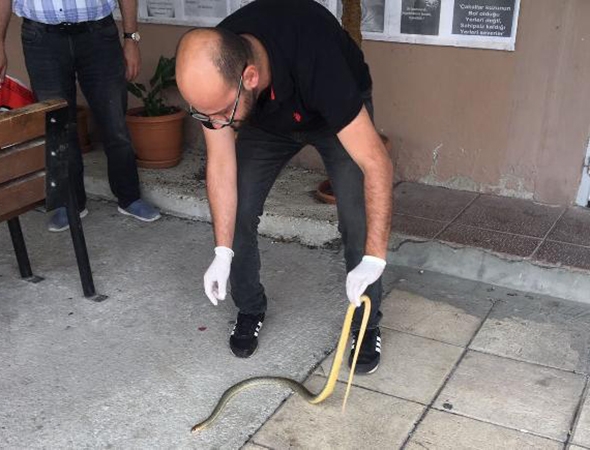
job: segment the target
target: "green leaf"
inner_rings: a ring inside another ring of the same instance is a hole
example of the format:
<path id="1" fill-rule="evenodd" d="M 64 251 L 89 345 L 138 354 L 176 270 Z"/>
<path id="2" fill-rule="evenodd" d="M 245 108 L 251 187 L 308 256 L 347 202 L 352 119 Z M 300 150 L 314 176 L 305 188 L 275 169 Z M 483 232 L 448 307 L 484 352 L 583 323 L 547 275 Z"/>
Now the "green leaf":
<path id="1" fill-rule="evenodd" d="M 143 97 L 143 92 L 145 92 L 145 88 L 141 89 L 140 85 L 136 83 L 132 83 L 128 82 L 127 85 L 127 90 L 133 95 L 138 98 L 142 99 Z"/>
<path id="2" fill-rule="evenodd" d="M 165 81 L 175 77 L 175 58 L 170 58 L 172 59 L 167 59 L 163 61 L 162 68 L 161 77 L 162 81 Z"/>
<path id="3" fill-rule="evenodd" d="M 156 66 L 154 74 L 150 80 L 149 82 L 151 87 L 156 83 L 160 76 L 161 68 L 161 64 L 163 56 L 160 56 L 160 58 Z"/>
<path id="4" fill-rule="evenodd" d="M 156 67 L 155 72 L 153 76 L 150 80 L 150 86 L 153 86 L 152 87 L 162 80 L 163 75 L 165 74 L 167 70 L 167 66 L 169 59 L 164 57 L 165 56 L 160 56 L 160 58 Z"/>
<path id="5" fill-rule="evenodd" d="M 164 82 L 162 86 L 162 90 L 164 90 L 172 87 L 176 87 L 177 84 L 175 79 L 173 80 L 168 80 Z"/>
<path id="6" fill-rule="evenodd" d="M 128 83 L 128 89 L 131 94 L 141 99 L 143 103 L 145 114 L 147 116 L 155 116 L 166 115 L 176 111 L 176 107 L 171 107 L 165 104 L 162 94 L 165 89 L 176 87 L 175 68 L 176 62 L 175 57 L 169 58 L 160 56 L 153 75 L 149 81 L 149 88 L 142 84 L 138 83 Z"/>

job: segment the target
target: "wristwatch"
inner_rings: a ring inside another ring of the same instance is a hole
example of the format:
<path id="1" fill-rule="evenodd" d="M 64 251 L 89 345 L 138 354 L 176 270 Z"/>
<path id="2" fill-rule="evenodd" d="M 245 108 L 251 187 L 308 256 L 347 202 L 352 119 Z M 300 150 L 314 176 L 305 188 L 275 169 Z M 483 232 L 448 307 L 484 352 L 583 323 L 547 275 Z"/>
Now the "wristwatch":
<path id="1" fill-rule="evenodd" d="M 123 38 L 126 39 L 131 39 L 136 42 L 139 42 L 141 38 L 140 34 L 136 31 L 137 32 L 129 33 L 124 32 L 123 34 Z"/>

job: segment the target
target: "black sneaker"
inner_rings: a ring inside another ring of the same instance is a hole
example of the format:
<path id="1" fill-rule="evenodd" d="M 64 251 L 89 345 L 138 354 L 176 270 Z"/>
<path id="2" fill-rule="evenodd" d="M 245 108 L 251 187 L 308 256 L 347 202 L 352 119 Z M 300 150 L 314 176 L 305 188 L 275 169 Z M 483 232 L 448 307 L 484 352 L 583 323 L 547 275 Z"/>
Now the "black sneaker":
<path id="1" fill-rule="evenodd" d="M 234 355 L 240 358 L 247 358 L 253 355 L 257 348 L 258 344 L 258 335 L 263 323 L 265 315 L 264 313 L 256 315 L 245 314 L 239 313 L 235 324 L 230 336 L 230 347 Z"/>
<path id="2" fill-rule="evenodd" d="M 369 374 L 376 371 L 380 363 L 381 343 L 380 329 L 377 327 L 373 329 L 367 329 L 364 337 L 355 369 L 355 373 L 360 374 Z M 348 362 L 349 368 L 351 367 L 358 337 L 359 331 L 352 332 L 352 346 Z"/>

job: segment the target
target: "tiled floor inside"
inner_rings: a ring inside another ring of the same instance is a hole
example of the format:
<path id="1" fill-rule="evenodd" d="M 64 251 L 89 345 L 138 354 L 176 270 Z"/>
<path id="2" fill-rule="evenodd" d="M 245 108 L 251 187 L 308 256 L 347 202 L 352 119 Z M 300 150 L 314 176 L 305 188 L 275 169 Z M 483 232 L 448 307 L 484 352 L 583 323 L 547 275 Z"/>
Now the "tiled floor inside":
<path id="1" fill-rule="evenodd" d="M 490 250 L 515 257 L 524 258 L 539 264 L 568 266 L 590 271 L 590 208 L 574 207 L 558 207 L 538 204 L 532 201 L 448 189 L 405 182 L 398 185 L 395 190 L 395 214 L 392 226 L 395 232 L 423 239 L 441 241 Z"/>
<path id="2" fill-rule="evenodd" d="M 590 401 L 588 394 L 590 359 L 590 306 L 522 293 L 473 282 L 465 282 L 431 273 L 421 273 L 407 269 L 398 276 L 396 287 L 384 301 L 382 328 L 383 349 L 381 365 L 375 374 L 356 377 L 346 412 L 340 410 L 347 373 L 342 373 L 335 395 L 319 406 L 309 405 L 296 395 L 292 396 L 252 438 L 246 448 L 250 450 L 299 448 L 312 449 L 479 449 L 483 450 L 562 449 L 590 449 Z M 325 382 L 332 361 L 329 357 L 306 382 L 311 389 L 319 391 Z"/>

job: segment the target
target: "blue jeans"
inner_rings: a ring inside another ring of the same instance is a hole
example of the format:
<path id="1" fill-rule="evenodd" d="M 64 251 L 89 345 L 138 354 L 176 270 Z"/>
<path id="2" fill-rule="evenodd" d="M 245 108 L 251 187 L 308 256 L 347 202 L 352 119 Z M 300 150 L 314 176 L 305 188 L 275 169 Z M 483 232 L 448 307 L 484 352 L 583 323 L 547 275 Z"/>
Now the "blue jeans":
<path id="1" fill-rule="evenodd" d="M 307 144 L 313 145 L 320 153 L 333 187 L 337 202 L 339 226 L 344 246 L 347 273 L 355 268 L 360 262 L 364 254 L 366 237 L 366 220 L 363 175 L 358 165 L 354 162 L 335 135 L 327 132 L 302 132 L 286 134 L 276 134 L 245 125 L 239 132 L 236 146 L 238 170 L 238 206 L 233 249 L 235 253 L 232 264 L 230 279 L 233 299 L 240 312 L 247 314 L 258 314 L 266 311 L 267 301 L 260 279 L 260 257 L 257 237 L 258 227 L 266 198 L 279 173 L 289 160 Z M 372 310 L 368 327 L 373 328 L 377 326 L 382 315 L 379 310 L 382 296 L 382 284 L 380 279 L 367 288 L 366 292 L 372 300 Z M 356 311 L 352 329 L 359 329 L 363 310 Z M 364 103 L 372 116 L 372 104 L 369 96 Z"/>
<path id="2" fill-rule="evenodd" d="M 119 39 L 119 32 L 113 18 L 109 17 L 99 22 L 89 23 L 88 29 L 81 32 L 72 33 L 39 23 L 27 20 L 23 21 L 21 36 L 26 65 L 33 91 L 39 101 L 55 98 L 63 98 L 68 102 L 70 114 L 68 136 L 72 151 L 70 168 L 80 209 L 85 208 L 86 198 L 83 179 L 83 163 L 78 139 L 76 121 L 76 79 L 102 132 L 104 147 L 108 162 L 108 176 L 111 189 L 121 207 L 125 208 L 140 197 L 138 176 L 135 155 L 125 121 L 127 98 L 124 57 Z"/>

